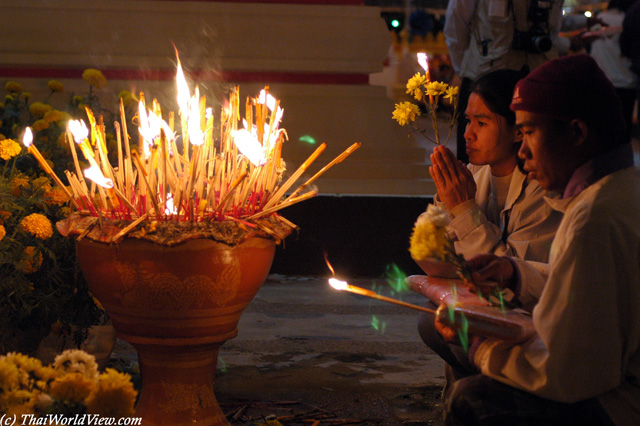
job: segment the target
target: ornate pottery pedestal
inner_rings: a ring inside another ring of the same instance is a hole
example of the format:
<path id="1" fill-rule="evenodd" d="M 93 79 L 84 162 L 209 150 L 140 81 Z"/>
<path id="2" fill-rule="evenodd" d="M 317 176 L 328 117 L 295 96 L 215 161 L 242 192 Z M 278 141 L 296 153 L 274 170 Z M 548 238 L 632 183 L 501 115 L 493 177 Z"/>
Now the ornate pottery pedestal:
<path id="1" fill-rule="evenodd" d="M 177 246 L 169 247 L 142 240 L 126 239 L 120 244 L 110 245 L 82 239 L 76 243 L 77 257 L 91 290 L 108 312 L 119 337 L 131 343 L 138 351 L 142 380 L 142 388 L 135 415 L 142 417 L 143 425 L 228 425 L 214 396 L 213 385 L 219 347 L 228 339 L 235 337 L 240 316 L 257 292 L 268 274 L 275 252 L 275 241 L 254 236 L 233 247 L 207 239 L 191 240 Z"/>

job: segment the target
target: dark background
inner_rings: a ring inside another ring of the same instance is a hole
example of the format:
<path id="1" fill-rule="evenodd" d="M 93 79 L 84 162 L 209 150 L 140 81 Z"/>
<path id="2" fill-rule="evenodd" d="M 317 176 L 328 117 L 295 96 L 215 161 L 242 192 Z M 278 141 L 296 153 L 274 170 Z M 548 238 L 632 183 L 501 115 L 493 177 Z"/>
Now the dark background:
<path id="1" fill-rule="evenodd" d="M 295 231 L 278 246 L 271 273 L 298 275 L 329 276 L 331 274 L 324 260 L 325 254 L 336 271 L 337 276 L 346 278 L 361 277 L 383 277 L 388 273 L 391 265 L 395 265 L 407 275 L 423 273 L 412 260 L 409 253 L 409 240 L 415 220 L 426 208 L 431 199 L 426 197 L 335 196 L 319 196 L 312 199 L 281 210 L 281 215 L 299 226 L 299 231 Z"/>

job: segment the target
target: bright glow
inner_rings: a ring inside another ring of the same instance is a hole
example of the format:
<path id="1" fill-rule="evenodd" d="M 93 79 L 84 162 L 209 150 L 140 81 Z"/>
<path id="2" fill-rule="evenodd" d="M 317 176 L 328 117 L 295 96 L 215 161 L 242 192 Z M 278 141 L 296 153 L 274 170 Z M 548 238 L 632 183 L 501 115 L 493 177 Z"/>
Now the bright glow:
<path id="1" fill-rule="evenodd" d="M 177 209 L 174 205 L 173 199 L 173 195 L 170 193 L 167 194 L 167 199 L 165 205 L 165 214 L 168 215 L 177 214 Z"/>
<path id="2" fill-rule="evenodd" d="M 274 110 L 276 103 L 276 98 L 271 95 L 272 94 L 267 94 L 265 90 L 263 89 L 262 89 L 259 96 L 257 101 L 261 104 L 265 104 L 265 95 L 266 97 L 266 104 L 268 108 L 272 111 Z"/>
<path id="3" fill-rule="evenodd" d="M 339 290 L 346 290 L 348 286 L 348 284 L 346 281 L 342 281 L 335 278 L 329 278 L 329 283 L 334 289 Z"/>
<path id="4" fill-rule="evenodd" d="M 391 22 L 391 26 L 394 28 L 398 28 L 400 24 L 399 20 L 395 19 L 394 18 Z"/>
<path id="5" fill-rule="evenodd" d="M 232 132 L 233 139 L 235 144 L 238 149 L 253 165 L 258 166 L 265 164 L 267 160 L 264 148 L 253 134 L 246 129 L 241 129 Z"/>
<path id="6" fill-rule="evenodd" d="M 188 103 L 190 98 L 190 93 L 189 88 L 184 75 L 179 58 L 178 57 L 177 72 L 176 76 L 177 90 L 177 100 L 180 112 L 185 119 L 189 113 Z"/>
<path id="7" fill-rule="evenodd" d="M 429 68 L 428 61 L 426 53 L 422 52 L 418 52 L 420 53 L 417 53 L 417 59 L 420 66 L 424 69 L 425 73 L 429 73 Z"/>
<path id="8" fill-rule="evenodd" d="M 261 104 L 266 104 L 269 109 L 273 112 L 276 107 L 277 102 L 276 98 L 269 94 L 263 89 L 260 93 L 259 98 L 258 96 L 257 102 Z M 276 112 L 275 123 L 276 127 L 281 120 L 283 115 L 283 109 L 278 106 Z M 266 96 L 266 101 L 265 99 Z"/>
<path id="9" fill-rule="evenodd" d="M 80 144 L 84 140 L 88 137 L 89 131 L 84 121 L 80 120 L 70 120 L 68 124 L 68 128 L 72 134 L 76 143 Z"/>
<path id="10" fill-rule="evenodd" d="M 114 184 L 112 180 L 105 177 L 100 169 L 96 164 L 84 170 L 84 176 L 99 185 L 105 188 L 113 188 Z"/>
<path id="11" fill-rule="evenodd" d="M 590 18 L 592 17 L 592 12 L 590 11 L 585 11 L 584 14 L 585 17 Z"/>
<path id="12" fill-rule="evenodd" d="M 30 127 L 27 127 L 23 136 L 23 144 L 28 148 L 32 144 L 33 140 L 33 135 L 32 131 Z"/>

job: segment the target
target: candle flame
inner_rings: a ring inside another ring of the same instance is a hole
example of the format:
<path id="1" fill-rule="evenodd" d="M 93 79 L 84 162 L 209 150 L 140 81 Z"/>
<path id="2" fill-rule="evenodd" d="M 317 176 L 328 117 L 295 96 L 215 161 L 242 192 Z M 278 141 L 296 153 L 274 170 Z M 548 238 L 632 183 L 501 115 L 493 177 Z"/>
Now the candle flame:
<path id="1" fill-rule="evenodd" d="M 327 265 L 333 276 L 334 275 L 335 277 L 335 271 L 331 264 L 330 263 L 328 259 L 328 255 L 325 251 L 324 256 L 324 258 Z"/>
<path id="2" fill-rule="evenodd" d="M 427 74 L 429 71 L 429 67 L 426 53 L 422 52 L 418 52 L 420 53 L 417 53 L 417 59 L 419 64 L 424 70 Z"/>
<path id="3" fill-rule="evenodd" d="M 234 142 L 240 152 L 255 166 L 261 166 L 266 163 L 267 160 L 264 148 L 253 134 L 246 129 L 240 129 L 232 132 Z"/>
<path id="4" fill-rule="evenodd" d="M 30 127 L 27 127 L 23 136 L 23 144 L 28 148 L 32 144 L 33 140 L 33 135 L 32 131 Z"/>
<path id="5" fill-rule="evenodd" d="M 70 120 L 68 124 L 68 128 L 71 132 L 73 136 L 76 143 L 80 144 L 83 140 L 87 138 L 89 134 L 89 130 L 83 120 Z"/>
<path id="6" fill-rule="evenodd" d="M 177 207 L 174 206 L 173 195 L 174 194 L 168 193 L 167 195 L 167 199 L 165 205 L 165 214 L 169 215 L 173 215 L 177 214 Z"/>
<path id="7" fill-rule="evenodd" d="M 177 100 L 179 107 L 180 112 L 185 119 L 189 113 L 188 103 L 190 98 L 190 93 L 188 85 L 178 56 L 177 55 L 177 51 L 176 49 L 177 63 L 177 70 L 176 77 L 177 89 L 178 93 L 177 96 Z"/>
<path id="8" fill-rule="evenodd" d="M 334 289 L 339 290 L 343 290 L 347 289 L 348 285 L 349 284 L 345 281 L 339 280 L 335 278 L 329 278 L 329 283 Z"/>
<path id="9" fill-rule="evenodd" d="M 112 180 L 105 177 L 100 169 L 96 164 L 84 170 L 84 176 L 99 185 L 105 188 L 113 188 L 114 184 Z"/>

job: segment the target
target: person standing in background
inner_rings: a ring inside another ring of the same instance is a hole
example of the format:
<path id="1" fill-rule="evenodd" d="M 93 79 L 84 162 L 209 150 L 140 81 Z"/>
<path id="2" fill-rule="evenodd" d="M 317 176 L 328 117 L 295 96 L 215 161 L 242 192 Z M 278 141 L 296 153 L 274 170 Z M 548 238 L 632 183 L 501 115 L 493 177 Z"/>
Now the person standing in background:
<path id="1" fill-rule="evenodd" d="M 606 25 L 614 30 L 610 36 L 599 37 L 592 42 L 589 53 L 611 81 L 614 86 L 622 104 L 623 113 L 627 129 L 627 138 L 631 140 L 633 110 L 636 100 L 637 77 L 631 69 L 631 60 L 621 54 L 620 33 L 626 12 L 636 0 L 613 0 L 608 3 L 608 9 L 598 14 L 598 18 Z"/>
<path id="2" fill-rule="evenodd" d="M 631 59 L 631 69 L 638 77 L 636 85 L 636 97 L 640 109 L 640 1 L 636 0 L 628 9 L 622 24 L 622 32 L 619 39 L 621 54 Z"/>
<path id="3" fill-rule="evenodd" d="M 558 56 L 556 44 L 562 21 L 563 0 L 484 0 L 449 0 L 445 18 L 444 34 L 454 70 L 461 79 L 458 110 L 465 111 L 473 82 L 483 75 L 499 69 L 510 69 L 520 71 L 525 74 L 548 60 Z M 465 150 L 465 117 L 461 114 L 458 120 L 457 133 L 457 157 L 464 162 L 469 162 Z"/>

